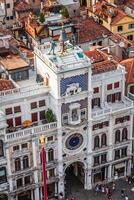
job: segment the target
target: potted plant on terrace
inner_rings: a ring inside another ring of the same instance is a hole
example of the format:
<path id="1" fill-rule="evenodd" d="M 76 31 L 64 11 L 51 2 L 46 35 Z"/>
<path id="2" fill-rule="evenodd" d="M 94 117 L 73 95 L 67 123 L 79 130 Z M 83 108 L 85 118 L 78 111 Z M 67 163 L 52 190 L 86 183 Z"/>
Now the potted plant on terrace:
<path id="1" fill-rule="evenodd" d="M 55 122 L 56 120 L 56 119 L 55 115 L 54 115 L 52 110 L 50 109 L 48 109 L 45 114 L 45 118 L 47 123 Z"/>

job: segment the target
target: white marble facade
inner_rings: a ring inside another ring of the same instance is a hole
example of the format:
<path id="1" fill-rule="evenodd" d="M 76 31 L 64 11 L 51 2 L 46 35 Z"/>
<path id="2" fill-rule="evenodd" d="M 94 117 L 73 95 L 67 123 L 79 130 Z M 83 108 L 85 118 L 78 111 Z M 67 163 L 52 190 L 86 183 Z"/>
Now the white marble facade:
<path id="1" fill-rule="evenodd" d="M 7 180 L 0 183 L 0 194 L 7 195 L 9 200 L 25 198 L 29 198 L 38 200 L 42 200 L 42 184 L 41 165 L 39 136 L 44 134 L 46 138 L 46 142 L 45 146 L 46 152 L 47 182 L 49 195 L 51 196 L 51 192 L 57 194 L 64 191 L 65 174 L 68 167 L 73 166 L 74 173 L 83 183 L 85 189 L 90 190 L 98 182 L 107 182 L 113 180 L 118 172 L 118 178 L 119 178 L 130 174 L 132 149 L 132 129 L 133 113 L 132 115 L 133 104 L 128 98 L 124 96 L 125 70 L 122 66 L 118 66 L 116 70 L 106 72 L 99 74 L 92 74 L 91 63 L 80 48 L 71 46 L 61 55 L 57 45 L 54 54 L 48 54 L 47 47 L 35 49 L 35 59 L 36 73 L 41 75 L 44 81 L 42 85 L 38 83 L 38 88 L 36 82 L 34 86 L 27 85 L 27 89 L 30 87 L 29 93 L 21 89 L 17 91 L 17 95 L 13 92 L 9 94 L 2 93 L 1 102 L 1 108 L 2 112 L 0 116 L 1 123 L 0 128 L 0 139 L 3 143 L 3 153 L 0 158 L 0 170 L 5 167 Z M 9 123 L 12 117 L 14 127 L 18 121 L 20 116 L 22 121 L 29 120 L 36 121 L 32 127 L 23 129 L 20 126 L 10 133 L 6 133 L 7 119 Z M 42 121 L 42 113 L 47 111 L 48 108 L 52 110 L 56 117 L 56 122 L 47 123 Z M 16 113 L 15 108 L 20 105 L 20 110 Z M 107 86 L 111 84 L 111 90 L 107 90 Z M 99 88 L 96 93 L 94 88 Z M 114 97 L 114 103 L 110 98 Z M 9 114 L 5 114 L 7 108 Z M 94 100 L 94 106 L 91 105 Z"/>

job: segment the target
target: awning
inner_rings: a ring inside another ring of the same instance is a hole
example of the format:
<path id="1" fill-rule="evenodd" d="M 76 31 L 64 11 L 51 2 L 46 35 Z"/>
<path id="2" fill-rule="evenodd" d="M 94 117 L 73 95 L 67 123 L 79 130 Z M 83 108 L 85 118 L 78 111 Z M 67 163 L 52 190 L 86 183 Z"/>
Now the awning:
<path id="1" fill-rule="evenodd" d="M 120 163 L 115 165 L 115 169 L 117 169 L 125 167 L 125 163 Z"/>

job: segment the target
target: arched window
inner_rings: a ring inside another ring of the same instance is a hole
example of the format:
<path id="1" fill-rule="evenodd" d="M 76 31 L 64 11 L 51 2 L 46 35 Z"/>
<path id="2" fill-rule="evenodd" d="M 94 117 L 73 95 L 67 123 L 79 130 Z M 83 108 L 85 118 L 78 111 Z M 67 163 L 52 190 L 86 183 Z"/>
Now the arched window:
<path id="1" fill-rule="evenodd" d="M 15 171 L 17 171 L 21 170 L 21 163 L 20 158 L 16 158 L 15 161 Z"/>
<path id="2" fill-rule="evenodd" d="M 115 143 L 120 142 L 120 130 L 116 130 L 115 135 Z"/>
<path id="3" fill-rule="evenodd" d="M 54 150 L 53 149 L 49 149 L 48 152 L 48 161 L 50 161 L 54 160 Z"/>
<path id="4" fill-rule="evenodd" d="M 124 128 L 122 131 L 122 140 L 127 140 L 128 135 L 128 131 L 127 128 Z"/>
<path id="5" fill-rule="evenodd" d="M 0 140 L 0 157 L 3 156 L 4 156 L 3 146 L 3 142 L 4 141 Z"/>
<path id="6" fill-rule="evenodd" d="M 24 156 L 23 159 L 23 169 L 25 169 L 29 167 L 29 161 L 28 156 Z"/>
<path id="7" fill-rule="evenodd" d="M 106 146 L 107 144 L 107 138 L 105 132 L 103 135 L 102 133 L 101 140 L 101 146 Z"/>
<path id="8" fill-rule="evenodd" d="M 100 141 L 99 136 L 96 136 L 94 139 L 94 149 L 97 148 L 99 148 L 100 144 L 100 143 L 99 139 Z"/>

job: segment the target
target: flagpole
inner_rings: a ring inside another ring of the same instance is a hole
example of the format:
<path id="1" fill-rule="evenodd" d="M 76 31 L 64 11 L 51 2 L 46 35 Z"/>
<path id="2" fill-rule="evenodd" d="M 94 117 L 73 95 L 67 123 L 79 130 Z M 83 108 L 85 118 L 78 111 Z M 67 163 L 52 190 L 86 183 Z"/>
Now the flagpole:
<path id="1" fill-rule="evenodd" d="M 46 157 L 44 145 L 45 145 L 45 138 L 43 135 L 40 137 L 40 141 L 42 145 L 42 170 L 43 184 L 44 197 L 43 200 L 47 200 L 47 190 L 46 175 Z"/>

